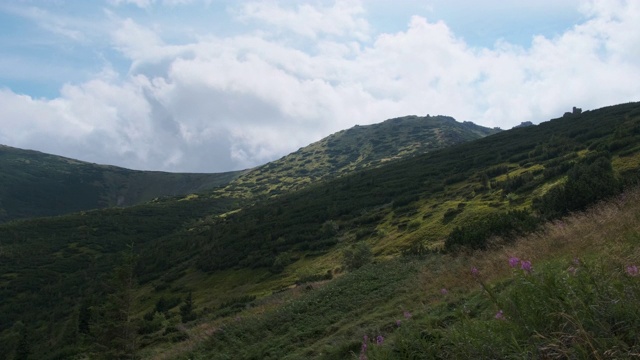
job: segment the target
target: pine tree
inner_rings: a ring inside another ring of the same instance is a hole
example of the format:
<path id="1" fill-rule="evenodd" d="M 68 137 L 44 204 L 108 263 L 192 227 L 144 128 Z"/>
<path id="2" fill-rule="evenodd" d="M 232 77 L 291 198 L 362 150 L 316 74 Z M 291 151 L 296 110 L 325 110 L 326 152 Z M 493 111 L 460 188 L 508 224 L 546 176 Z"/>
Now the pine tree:
<path id="1" fill-rule="evenodd" d="M 114 269 L 112 277 L 107 284 L 107 292 L 105 302 L 97 308 L 96 320 L 90 331 L 95 334 L 98 345 L 105 358 L 114 359 L 135 359 L 137 326 L 133 317 L 134 290 L 136 284 L 134 274 L 135 256 L 131 245 L 124 256 L 122 264 Z"/>
<path id="2" fill-rule="evenodd" d="M 193 312 L 193 303 L 192 292 L 189 292 L 189 293 L 183 304 L 180 308 L 180 312 L 182 321 L 184 323 L 194 320 L 196 316 Z"/>
<path id="3" fill-rule="evenodd" d="M 31 352 L 29 339 L 29 335 L 27 327 L 23 326 L 20 330 L 20 335 L 16 350 L 15 357 L 13 357 L 17 360 L 24 360 L 28 359 Z"/>

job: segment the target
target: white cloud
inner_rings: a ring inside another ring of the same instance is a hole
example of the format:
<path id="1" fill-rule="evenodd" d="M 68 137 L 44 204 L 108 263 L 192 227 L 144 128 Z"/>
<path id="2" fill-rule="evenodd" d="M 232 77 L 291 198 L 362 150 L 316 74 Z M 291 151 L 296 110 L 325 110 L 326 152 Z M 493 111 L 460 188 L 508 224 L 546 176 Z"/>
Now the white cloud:
<path id="1" fill-rule="evenodd" d="M 118 6 L 122 4 L 131 4 L 136 6 L 140 8 L 148 8 L 155 4 L 159 2 L 158 0 L 107 0 L 111 5 Z M 193 2 L 193 0 L 163 0 L 160 4 L 172 6 L 179 5 L 185 5 Z"/>
<path id="2" fill-rule="evenodd" d="M 540 122 L 560 115 L 574 105 L 587 109 L 640 99 L 640 70 L 640 33 L 636 30 L 640 17 L 640 4 L 634 1 L 593 1 L 582 7 L 586 20 L 554 38 L 536 37 L 528 48 L 499 41 L 493 48 L 471 47 L 445 24 L 417 16 L 410 19 L 404 31 L 374 36 L 362 4 L 350 2 L 283 7 L 273 3 L 247 3 L 240 9 L 244 21 L 264 23 L 277 31 L 266 36 L 261 31 L 231 36 L 202 35 L 194 41 L 174 44 L 163 38 L 161 25 L 149 28 L 132 18 L 120 19 L 112 15 L 116 28 L 111 34 L 113 46 L 132 63 L 128 74 L 119 75 L 108 69 L 85 83 L 65 85 L 56 100 L 35 99 L 6 90 L 0 91 L 0 125 L 4 129 L 0 141 L 10 145 L 37 149 L 98 162 L 137 168 L 185 171 L 223 171 L 253 166 L 274 159 L 333 132 L 359 124 L 368 124 L 407 114 L 444 114 L 490 126 L 510 127 L 524 121 Z"/>
<path id="3" fill-rule="evenodd" d="M 50 33 L 55 34 L 74 41 L 78 41 L 85 40 L 85 36 L 80 29 L 80 25 L 87 25 L 81 21 L 77 21 L 73 18 L 56 14 L 36 6 L 21 7 L 17 6 L 2 6 L 2 10 L 14 15 L 25 18 L 33 22 L 39 27 Z"/>
<path id="4" fill-rule="evenodd" d="M 246 3 L 242 5 L 239 17 L 245 20 L 256 20 L 272 26 L 282 31 L 288 31 L 314 39 L 323 34 L 342 37 L 347 36 L 366 41 L 369 37 L 370 28 L 369 24 L 363 16 L 365 11 L 360 1 L 337 1 L 329 6 L 315 6 L 298 2 L 293 9 L 283 7 L 278 4 L 263 1 Z"/>

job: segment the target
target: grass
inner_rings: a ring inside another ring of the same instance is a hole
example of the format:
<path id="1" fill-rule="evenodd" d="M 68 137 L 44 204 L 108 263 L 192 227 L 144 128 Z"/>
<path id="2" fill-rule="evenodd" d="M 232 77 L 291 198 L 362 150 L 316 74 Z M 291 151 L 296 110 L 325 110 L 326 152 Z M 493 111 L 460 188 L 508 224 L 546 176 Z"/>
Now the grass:
<path id="1" fill-rule="evenodd" d="M 304 188 L 310 184 L 348 174 L 364 169 L 379 167 L 388 161 L 399 160 L 467 141 L 479 138 L 499 132 L 499 130 L 480 127 L 471 123 L 457 123 L 452 118 L 444 116 L 425 117 L 407 116 L 371 125 L 354 127 L 331 135 L 282 158 L 251 170 L 231 182 L 224 190 L 226 194 L 233 193 L 239 196 L 260 195 L 278 195 Z"/>
<path id="2" fill-rule="evenodd" d="M 640 350 L 636 332 L 640 324 L 640 278 L 627 273 L 627 265 L 640 265 L 640 191 L 636 189 L 589 210 L 546 225 L 542 231 L 519 239 L 510 245 L 502 245 L 500 239 L 494 239 L 490 250 L 462 253 L 456 255 L 432 254 L 424 258 L 398 258 L 373 264 L 334 279 L 301 286 L 260 299 L 235 317 L 197 325 L 190 330 L 192 339 L 172 349 L 168 358 L 215 359 L 355 359 L 360 355 L 363 336 L 368 336 L 367 359 L 550 358 L 627 358 Z M 508 266 L 511 257 L 531 261 L 533 269 L 532 273 Z M 471 272 L 473 266 L 480 271 L 475 277 Z M 384 338 L 381 345 L 375 344 L 378 336 Z M 495 319 L 499 310 L 504 319 Z"/>
<path id="3" fill-rule="evenodd" d="M 636 336 L 640 321 L 640 278 L 628 273 L 627 266 L 640 264 L 640 190 L 634 190 L 613 201 L 601 204 L 590 210 L 547 225 L 543 231 L 518 240 L 513 246 L 497 246 L 494 250 L 442 257 L 440 261 L 423 267 L 421 275 L 422 308 L 414 313 L 411 323 L 390 335 L 382 347 L 369 346 L 368 359 L 407 358 L 415 359 L 446 358 L 623 358 L 637 356 L 640 346 Z M 507 260 L 512 257 L 530 260 L 534 266 L 531 274 L 510 267 Z M 471 275 L 472 266 L 480 270 L 478 276 Z M 494 318 L 501 309 L 504 320 Z M 448 289 L 444 296 L 440 289 Z"/>

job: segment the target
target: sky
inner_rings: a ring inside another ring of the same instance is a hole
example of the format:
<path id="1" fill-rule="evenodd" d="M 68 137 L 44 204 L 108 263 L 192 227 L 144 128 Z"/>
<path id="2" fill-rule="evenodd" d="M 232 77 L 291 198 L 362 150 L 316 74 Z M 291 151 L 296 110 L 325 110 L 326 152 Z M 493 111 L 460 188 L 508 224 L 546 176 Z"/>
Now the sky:
<path id="1" fill-rule="evenodd" d="M 299 1 L 161 0 L 0 0 L 0 144 L 50 153 L 96 163 L 137 169 L 182 172 L 222 172 L 253 167 L 276 159 L 338 131 L 406 115 L 444 115 L 490 127 L 508 129 L 527 120 L 537 124 L 560 116 L 574 106 L 587 110 L 632 101 L 640 101 L 640 0 L 480 0 L 336 0 Z"/>

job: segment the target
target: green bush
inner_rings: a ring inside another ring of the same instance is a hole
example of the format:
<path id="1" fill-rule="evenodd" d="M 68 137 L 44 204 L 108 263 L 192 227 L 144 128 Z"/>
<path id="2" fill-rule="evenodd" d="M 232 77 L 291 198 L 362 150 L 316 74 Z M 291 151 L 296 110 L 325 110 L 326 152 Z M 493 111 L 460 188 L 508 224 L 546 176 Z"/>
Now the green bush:
<path id="1" fill-rule="evenodd" d="M 535 217 L 525 210 L 515 210 L 504 213 L 497 213 L 491 214 L 480 219 L 455 228 L 448 236 L 445 241 L 445 251 L 454 251 L 463 247 L 467 248 L 484 250 L 487 246 L 487 241 L 493 236 L 500 236 L 506 239 L 511 239 L 524 234 L 535 231 L 538 227 L 540 223 L 539 219 Z"/>
<path id="2" fill-rule="evenodd" d="M 366 243 L 362 242 L 343 251 L 343 266 L 348 270 L 354 270 L 359 268 L 371 262 L 372 258 L 372 253 L 370 247 Z"/>
<path id="3" fill-rule="evenodd" d="M 568 178 L 565 184 L 551 189 L 543 196 L 534 200 L 533 207 L 543 218 L 550 219 L 561 217 L 573 211 L 580 211 L 585 210 L 588 206 L 621 192 L 622 188 L 621 183 L 616 177 L 613 171 L 611 160 L 605 156 L 600 156 L 593 158 L 589 158 L 573 167 L 568 174 Z"/>

